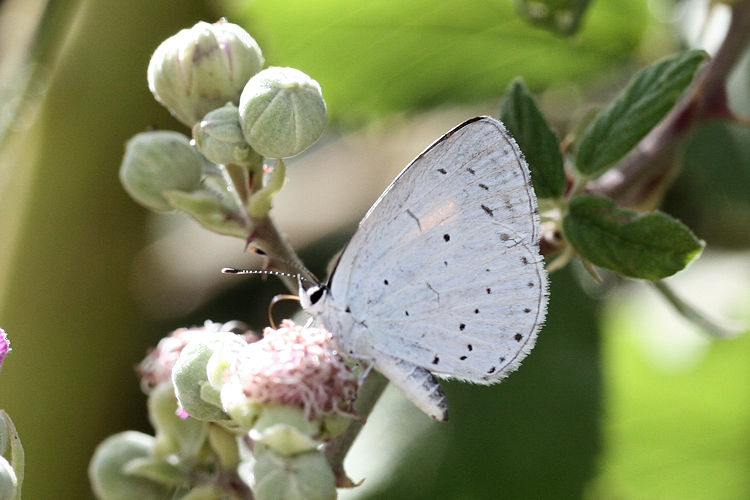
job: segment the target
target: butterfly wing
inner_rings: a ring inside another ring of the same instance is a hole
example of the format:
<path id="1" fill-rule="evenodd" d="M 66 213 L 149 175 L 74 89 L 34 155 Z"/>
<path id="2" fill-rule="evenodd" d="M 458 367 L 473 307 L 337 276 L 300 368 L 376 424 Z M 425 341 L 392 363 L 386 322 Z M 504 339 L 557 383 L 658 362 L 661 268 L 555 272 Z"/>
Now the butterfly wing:
<path id="1" fill-rule="evenodd" d="M 533 346 L 546 312 L 546 275 L 538 247 L 539 229 L 536 201 L 522 154 L 501 123 L 489 117 L 479 117 L 458 126 L 428 148 L 406 167 L 368 212 L 342 255 L 330 281 L 326 307 L 340 316 L 344 310 L 351 318 L 350 326 L 334 333 L 343 350 L 351 355 L 373 359 L 376 367 L 392 379 L 388 371 L 396 363 L 478 383 L 495 383 L 514 370 Z"/>

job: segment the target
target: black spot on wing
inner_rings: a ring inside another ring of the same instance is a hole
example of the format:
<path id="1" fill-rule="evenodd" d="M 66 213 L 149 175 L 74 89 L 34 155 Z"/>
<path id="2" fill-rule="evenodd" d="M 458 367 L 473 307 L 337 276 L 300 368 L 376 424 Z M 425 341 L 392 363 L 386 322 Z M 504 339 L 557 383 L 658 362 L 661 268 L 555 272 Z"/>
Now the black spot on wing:
<path id="1" fill-rule="evenodd" d="M 520 342 L 522 340 L 523 336 L 522 334 L 518 333 L 514 336 L 514 340 L 517 340 L 515 341 Z"/>
<path id="2" fill-rule="evenodd" d="M 435 355 L 432 361 L 433 366 L 434 365 L 437 365 L 439 362 L 439 356 L 437 355 Z"/>
<path id="3" fill-rule="evenodd" d="M 486 185 L 482 183 L 478 184 L 478 186 L 484 190 L 489 190 L 489 187 Z"/>
<path id="4" fill-rule="evenodd" d="M 444 168 L 440 168 L 436 170 L 438 171 L 438 172 L 444 175 L 448 173 L 447 172 Z"/>
<path id="5" fill-rule="evenodd" d="M 459 326 L 459 330 L 462 331 L 465 329 L 466 325 L 463 323 L 462 322 Z"/>
<path id="6" fill-rule="evenodd" d="M 443 238 L 445 242 L 449 242 L 450 240 L 450 235 L 446 233 L 446 234 L 443 235 Z"/>
<path id="7" fill-rule="evenodd" d="M 492 209 L 483 204 L 481 204 L 481 208 L 483 209 L 485 213 L 492 217 L 494 217 L 494 213 Z"/>

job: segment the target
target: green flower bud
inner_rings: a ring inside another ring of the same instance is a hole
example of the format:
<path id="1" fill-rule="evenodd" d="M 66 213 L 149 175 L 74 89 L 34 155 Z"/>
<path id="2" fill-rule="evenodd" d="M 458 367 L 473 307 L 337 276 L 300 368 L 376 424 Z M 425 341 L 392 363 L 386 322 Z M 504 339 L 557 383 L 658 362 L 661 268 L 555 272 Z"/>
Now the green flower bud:
<path id="1" fill-rule="evenodd" d="M 172 380 L 177 398 L 181 407 L 193 418 L 206 421 L 222 421 L 228 418 L 221 408 L 218 389 L 211 386 L 207 372 L 207 364 L 215 350 L 230 349 L 240 349 L 247 344 L 246 340 L 242 337 L 230 332 L 207 333 L 199 339 L 192 340 L 188 345 L 183 348 L 177 361 L 172 370 Z"/>
<path id="2" fill-rule="evenodd" d="M 240 122 L 246 141 L 261 155 L 273 158 L 282 158 L 294 156 L 313 144 L 321 135 L 326 123 L 326 107 L 319 84 L 304 73 L 293 68 L 271 67 L 258 73 L 250 79 L 242 92 L 239 103 Z"/>
<path id="3" fill-rule="evenodd" d="M 4 500 L 8 499 L 9 500 L 17 498 L 17 491 L 18 483 L 16 474 L 10 463 L 0 455 L 0 499 Z"/>
<path id="4" fill-rule="evenodd" d="M 259 417 L 249 435 L 256 442 L 262 443 L 279 454 L 288 456 L 315 450 L 320 443 L 315 439 L 320 436 L 320 422 L 316 420 L 308 420 L 302 408 L 292 406 L 268 405 L 263 408 Z"/>
<path id="5" fill-rule="evenodd" d="M 217 164 L 233 164 L 254 166 L 258 167 L 262 165 L 262 157 L 255 152 L 245 140 L 240 126 L 238 109 L 233 103 L 229 103 L 210 112 L 198 123 L 193 128 L 193 138 L 196 146 L 206 158 Z"/>
<path id="6" fill-rule="evenodd" d="M 199 455 L 207 437 L 207 423 L 193 418 L 180 418 L 176 413 L 178 405 L 171 382 L 164 382 L 152 390 L 148 398 L 148 410 L 149 418 L 155 430 L 156 438 L 153 453 L 155 457 L 166 457 L 172 454 L 179 454 L 182 458 L 193 459 Z"/>
<path id="7" fill-rule="evenodd" d="M 173 190 L 190 192 L 199 188 L 202 174 L 203 158 L 190 144 L 189 139 L 184 135 L 171 131 L 153 131 L 138 134 L 128 141 L 119 174 L 121 183 L 130 196 L 136 201 L 146 207 L 158 211 L 167 211 L 173 209 L 162 192 Z"/>
<path id="8" fill-rule="evenodd" d="M 97 498 L 111 500 L 126 500 L 134 498 L 141 500 L 158 500 L 170 497 L 170 488 L 144 478 L 128 474 L 124 470 L 126 465 L 133 460 L 149 456 L 154 444 L 154 438 L 145 434 L 134 431 L 126 431 L 109 437 L 101 443 L 97 447 L 88 468 L 88 473 L 92 488 Z"/>
<path id="9" fill-rule="evenodd" d="M 253 468 L 253 483 L 251 487 L 256 500 L 331 500 L 336 498 L 335 477 L 326 459 L 320 452 L 314 451 L 300 454 L 289 457 L 278 454 L 262 445 L 257 445 L 254 451 L 256 461 Z"/>
<path id="10" fill-rule="evenodd" d="M 191 28 L 182 30 L 162 43 L 153 54 L 148 67 L 148 85 L 157 100 L 166 107 L 180 121 L 190 127 L 197 123 L 210 111 L 230 102 L 237 104 L 241 92 L 248 79 L 262 68 L 264 59 L 257 43 L 247 32 L 237 25 L 223 21 L 212 24 L 200 22 Z"/>
<path id="11" fill-rule="evenodd" d="M 19 491 L 21 490 L 24 477 L 25 459 L 25 453 L 18 433 L 10 417 L 4 410 L 0 410 L 0 461 L 7 463 L 11 470 L 12 474 L 14 490 Z M 0 494 L 0 499 L 11 498 L 15 497 L 6 497 Z M 0 476 L 0 485 L 6 480 Z"/>
<path id="12" fill-rule="evenodd" d="M 209 424 L 208 438 L 211 449 L 216 456 L 220 465 L 225 469 L 234 468 L 240 463 L 240 453 L 236 434 L 221 426 L 222 425 Z"/>

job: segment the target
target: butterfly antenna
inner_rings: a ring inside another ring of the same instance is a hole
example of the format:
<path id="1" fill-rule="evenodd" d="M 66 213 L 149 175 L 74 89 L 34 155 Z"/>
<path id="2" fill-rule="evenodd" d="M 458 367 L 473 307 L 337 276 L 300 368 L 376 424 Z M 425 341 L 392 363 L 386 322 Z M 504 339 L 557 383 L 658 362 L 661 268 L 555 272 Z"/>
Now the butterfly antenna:
<path id="1" fill-rule="evenodd" d="M 271 275 L 275 276 L 296 278 L 309 283 L 316 284 L 316 282 L 305 277 L 298 273 L 289 273 L 280 271 L 270 270 L 248 269 L 241 269 L 229 267 L 224 267 L 220 271 L 225 274 L 238 274 L 236 275 L 250 274 Z"/>
<path id="2" fill-rule="evenodd" d="M 251 274 L 270 275 L 295 278 L 301 281 L 311 281 L 299 274 L 295 274 L 278 271 L 270 270 L 244 269 L 225 267 L 220 271 L 225 274 Z M 291 294 L 280 294 L 273 297 L 269 303 L 268 314 L 269 323 L 272 328 L 276 328 L 276 324 L 273 319 L 272 312 L 273 306 L 277 303 L 284 300 L 295 300 L 300 303 L 299 296 Z"/>

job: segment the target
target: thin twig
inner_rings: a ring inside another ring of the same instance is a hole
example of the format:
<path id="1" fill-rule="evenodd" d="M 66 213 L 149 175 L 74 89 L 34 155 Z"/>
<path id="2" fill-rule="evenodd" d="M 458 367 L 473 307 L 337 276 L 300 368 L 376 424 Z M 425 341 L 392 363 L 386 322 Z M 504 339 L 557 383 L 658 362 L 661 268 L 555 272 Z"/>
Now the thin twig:
<path id="1" fill-rule="evenodd" d="M 744 329 L 739 326 L 721 324 L 716 321 L 709 318 L 689 304 L 684 301 L 663 281 L 652 282 L 653 285 L 674 308 L 679 313 L 690 322 L 698 326 L 706 332 L 714 336 L 722 338 L 729 338 L 735 336 Z"/>
<path id="2" fill-rule="evenodd" d="M 673 176 L 678 164 L 675 159 L 679 151 L 679 146 L 690 130 L 698 123 L 719 117 L 731 118 L 733 114 L 726 108 L 726 82 L 729 75 L 744 53 L 750 40 L 750 0 L 743 0 L 732 5 L 732 16 L 726 36 L 716 54 L 702 70 L 689 91 L 661 123 L 650 132 L 618 167 L 609 171 L 598 180 L 588 186 L 588 191 L 605 195 L 625 206 L 637 206 L 648 200 L 654 200 L 654 192 L 663 189 Z"/>

